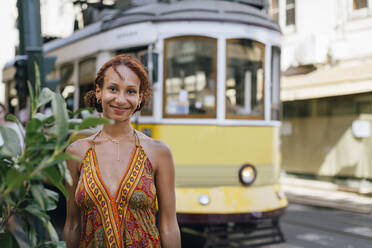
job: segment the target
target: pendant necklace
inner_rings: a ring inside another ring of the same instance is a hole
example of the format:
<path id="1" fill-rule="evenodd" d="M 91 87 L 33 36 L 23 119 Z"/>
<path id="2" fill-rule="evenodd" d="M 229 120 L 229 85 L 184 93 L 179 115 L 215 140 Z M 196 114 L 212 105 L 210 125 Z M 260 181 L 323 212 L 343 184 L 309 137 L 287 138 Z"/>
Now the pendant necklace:
<path id="1" fill-rule="evenodd" d="M 116 144 L 117 162 L 118 161 L 120 161 L 119 146 L 119 145 L 123 138 L 124 138 L 128 135 L 122 136 L 124 137 L 120 137 L 117 139 L 112 139 L 107 136 L 102 130 L 101 133 L 103 137 L 104 138 L 110 141 L 115 144 Z M 133 133 L 135 132 L 133 128 Z"/>

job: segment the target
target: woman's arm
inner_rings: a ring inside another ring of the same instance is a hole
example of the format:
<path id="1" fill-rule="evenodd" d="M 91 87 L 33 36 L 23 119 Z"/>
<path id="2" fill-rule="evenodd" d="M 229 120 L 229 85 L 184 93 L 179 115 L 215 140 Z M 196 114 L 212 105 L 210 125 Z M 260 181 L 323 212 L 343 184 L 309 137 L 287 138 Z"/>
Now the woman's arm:
<path id="1" fill-rule="evenodd" d="M 156 185 L 159 208 L 159 228 L 162 248 L 181 248 L 181 243 L 179 227 L 177 221 L 176 215 L 175 196 L 175 172 L 173 160 L 171 152 L 168 146 L 164 143 L 160 142 L 157 149 L 156 159 L 157 164 L 155 172 L 156 174 Z"/>
<path id="2" fill-rule="evenodd" d="M 63 232 L 63 240 L 66 242 L 67 248 L 74 248 L 79 247 L 80 235 L 80 211 L 75 201 L 75 193 L 79 178 L 79 161 L 69 160 L 67 162 L 67 167 L 69 170 L 73 181 L 72 185 L 66 184 L 66 188 L 68 192 L 68 197 L 66 206 L 67 210 L 66 220 Z M 69 153 L 78 156 L 77 151 L 76 152 L 77 147 L 75 144 L 72 144 L 66 149 L 66 153 Z"/>

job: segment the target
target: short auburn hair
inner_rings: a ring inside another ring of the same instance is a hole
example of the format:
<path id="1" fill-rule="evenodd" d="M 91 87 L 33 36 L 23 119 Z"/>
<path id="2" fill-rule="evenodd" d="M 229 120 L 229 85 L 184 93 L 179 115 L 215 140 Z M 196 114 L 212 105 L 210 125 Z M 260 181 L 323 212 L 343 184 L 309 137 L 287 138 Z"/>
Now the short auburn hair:
<path id="1" fill-rule="evenodd" d="M 105 63 L 99 70 L 95 79 L 94 83 L 96 87 L 103 88 L 104 83 L 104 79 L 107 69 L 112 68 L 119 76 L 121 79 L 121 76 L 117 70 L 117 66 L 122 65 L 126 66 L 136 74 L 140 80 L 140 84 L 139 93 L 142 94 L 142 100 L 139 106 L 135 111 L 136 112 L 142 109 L 147 101 L 151 94 L 151 88 L 149 80 L 148 75 L 144 66 L 136 59 L 130 55 L 124 54 L 119 54 Z M 102 112 L 102 105 L 97 102 L 96 94 L 93 89 L 85 94 L 84 98 L 84 102 L 86 107 L 95 107 L 98 112 Z"/>

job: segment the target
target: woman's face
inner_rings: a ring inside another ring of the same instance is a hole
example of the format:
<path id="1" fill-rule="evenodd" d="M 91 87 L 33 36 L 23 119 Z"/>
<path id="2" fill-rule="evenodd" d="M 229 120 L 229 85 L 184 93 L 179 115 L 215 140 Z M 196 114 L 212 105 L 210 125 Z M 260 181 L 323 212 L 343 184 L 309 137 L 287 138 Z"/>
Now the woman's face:
<path id="1" fill-rule="evenodd" d="M 140 85 L 140 80 L 136 74 L 130 69 L 124 65 L 117 65 L 116 68 L 117 72 L 111 67 L 106 70 L 104 79 L 103 88 L 96 87 L 96 97 L 102 101 L 103 116 L 109 119 L 111 119 L 117 122 L 121 122 L 129 120 L 142 100 L 142 95 L 139 91 Z"/>

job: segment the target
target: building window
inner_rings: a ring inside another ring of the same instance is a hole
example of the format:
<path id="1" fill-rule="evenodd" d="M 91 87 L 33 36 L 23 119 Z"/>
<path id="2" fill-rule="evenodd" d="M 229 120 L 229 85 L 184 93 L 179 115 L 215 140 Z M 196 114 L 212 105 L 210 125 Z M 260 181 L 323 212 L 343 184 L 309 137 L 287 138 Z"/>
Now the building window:
<path id="1" fill-rule="evenodd" d="M 172 38 L 165 40 L 164 69 L 164 78 L 165 82 L 164 86 L 163 112 L 165 117 L 181 117 L 204 118 L 216 118 L 216 85 L 217 45 L 217 40 L 212 38 L 191 36 Z"/>
<path id="2" fill-rule="evenodd" d="M 353 10 L 357 10 L 361 9 L 369 7 L 368 6 L 368 0 L 353 0 Z"/>
<path id="3" fill-rule="evenodd" d="M 269 13 L 271 17 L 275 22 L 279 23 L 279 0 L 271 0 L 270 5 L 270 9 Z"/>
<path id="4" fill-rule="evenodd" d="M 286 0 L 286 26 L 295 25 L 295 0 Z"/>
<path id="5" fill-rule="evenodd" d="M 232 39 L 227 41 L 227 56 L 226 101 L 226 118 L 243 119 L 264 119 L 264 66 L 265 48 L 263 44 L 247 39 Z"/>

